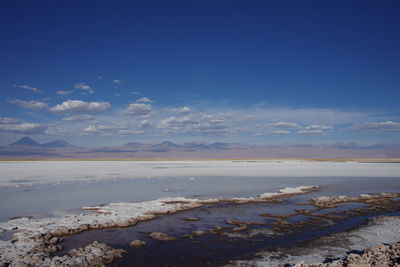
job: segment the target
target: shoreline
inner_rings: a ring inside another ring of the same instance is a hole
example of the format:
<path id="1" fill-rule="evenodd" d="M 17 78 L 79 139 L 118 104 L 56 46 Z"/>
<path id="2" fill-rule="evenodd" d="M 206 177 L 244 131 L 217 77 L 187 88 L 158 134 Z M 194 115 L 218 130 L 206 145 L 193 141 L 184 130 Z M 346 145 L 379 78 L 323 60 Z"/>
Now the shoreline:
<path id="1" fill-rule="evenodd" d="M 400 158 L 223 158 L 219 159 L 197 158 L 158 158 L 128 159 L 120 158 L 122 159 L 112 158 L 37 158 L 19 159 L 7 158 L 1 159 L 0 157 L 0 162 L 27 161 L 119 161 L 156 162 L 205 162 L 212 161 L 210 162 L 223 161 L 221 162 L 232 161 L 237 162 L 246 161 L 264 162 L 273 161 L 289 161 L 294 162 L 298 161 L 313 162 L 349 162 L 372 163 L 400 163 Z"/>

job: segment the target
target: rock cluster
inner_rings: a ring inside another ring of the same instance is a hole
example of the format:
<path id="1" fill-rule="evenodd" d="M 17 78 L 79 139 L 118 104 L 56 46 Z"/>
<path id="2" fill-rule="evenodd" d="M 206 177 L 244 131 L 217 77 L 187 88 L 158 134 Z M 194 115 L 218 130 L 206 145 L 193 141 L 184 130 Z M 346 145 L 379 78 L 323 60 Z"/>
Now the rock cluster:
<path id="1" fill-rule="evenodd" d="M 59 266 L 82 267 L 90 266 L 101 267 L 106 266 L 106 264 L 110 263 L 116 258 L 120 258 L 125 252 L 124 250 L 112 248 L 102 243 L 94 242 L 82 248 L 70 250 L 67 255 L 61 257 L 57 256 L 50 258 L 44 253 L 39 253 L 32 255 L 27 255 L 21 256 L 14 258 L 12 262 L 6 262 L 0 263 L 0 267 L 7 266 Z"/>
<path id="2" fill-rule="evenodd" d="M 341 196 L 324 196 L 311 199 L 311 204 L 319 208 L 333 208 L 337 206 L 339 204 L 351 202 L 362 202 L 370 204 L 373 204 L 377 202 L 383 202 L 389 200 L 393 200 L 399 197 L 400 197 L 400 193 L 390 193 L 382 192 L 384 193 L 376 194 L 363 194 L 359 196 L 355 197 Z"/>
<path id="3" fill-rule="evenodd" d="M 149 237 L 155 240 L 164 241 L 171 241 L 179 239 L 175 237 L 164 233 L 158 232 L 153 232 L 149 234 Z"/>
<path id="4" fill-rule="evenodd" d="M 359 254 L 352 253 L 348 254 L 345 258 L 341 259 L 328 263 L 319 263 L 307 264 L 303 262 L 297 263 L 293 266 L 298 267 L 353 267 L 360 266 L 358 267 L 380 266 L 384 267 L 388 266 L 399 266 L 400 258 L 400 243 L 396 243 L 392 245 L 388 245 L 382 244 L 366 249 L 363 253 Z"/>
<path id="5" fill-rule="evenodd" d="M 143 248 L 143 246 L 147 245 L 147 242 L 145 241 L 139 240 L 135 240 L 131 242 L 130 241 L 129 246 L 135 248 L 135 249 L 139 249 Z"/>

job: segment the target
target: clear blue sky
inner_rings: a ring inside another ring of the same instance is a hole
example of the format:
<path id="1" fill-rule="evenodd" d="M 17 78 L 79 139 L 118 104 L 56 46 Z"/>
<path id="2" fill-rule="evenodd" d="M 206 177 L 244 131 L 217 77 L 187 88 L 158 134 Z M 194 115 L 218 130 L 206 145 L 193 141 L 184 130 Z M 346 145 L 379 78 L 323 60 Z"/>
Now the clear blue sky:
<path id="1" fill-rule="evenodd" d="M 256 143 L 314 143 L 357 142 L 363 144 L 400 141 L 400 1 L 390 1 L 201 1 L 34 1 L 4 0 L 0 8 L 0 128 L 1 146 L 27 135 L 43 142 L 55 139 L 63 139 L 79 145 L 120 144 L 129 141 L 155 142 L 168 139 L 176 142 L 197 141 L 218 141 Z"/>

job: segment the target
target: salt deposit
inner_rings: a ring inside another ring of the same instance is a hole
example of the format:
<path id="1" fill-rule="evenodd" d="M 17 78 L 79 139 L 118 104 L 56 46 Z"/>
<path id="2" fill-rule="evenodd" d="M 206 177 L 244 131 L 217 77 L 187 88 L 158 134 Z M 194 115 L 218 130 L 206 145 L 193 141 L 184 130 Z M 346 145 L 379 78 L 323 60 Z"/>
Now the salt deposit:
<path id="1" fill-rule="evenodd" d="M 255 177 L 320 177 L 324 179 L 329 176 L 341 177 L 345 176 L 352 177 L 398 177 L 400 172 L 400 164 L 367 163 L 349 162 L 313 162 L 292 160 L 288 161 L 265 160 L 255 162 L 250 164 L 245 161 L 204 161 L 188 162 L 148 161 L 4 161 L 0 162 L 0 186 L 13 186 L 34 184 L 79 181 L 93 181 L 107 179 L 127 178 L 190 177 L 195 173 L 197 177 L 213 177 L 217 176 L 242 177 L 250 176 Z M 23 177 L 23 181 L 19 180 Z"/>

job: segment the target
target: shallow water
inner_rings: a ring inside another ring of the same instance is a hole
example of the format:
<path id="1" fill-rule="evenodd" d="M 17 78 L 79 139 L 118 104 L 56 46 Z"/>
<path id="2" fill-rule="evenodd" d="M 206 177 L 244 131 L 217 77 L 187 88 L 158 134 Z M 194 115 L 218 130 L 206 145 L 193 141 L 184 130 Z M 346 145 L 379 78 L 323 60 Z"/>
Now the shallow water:
<path id="1" fill-rule="evenodd" d="M 126 249 L 129 253 L 122 258 L 115 260 L 111 266 L 208 266 L 212 265 L 219 266 L 235 259 L 251 259 L 257 250 L 274 249 L 313 239 L 333 233 L 347 231 L 365 222 L 369 217 L 385 214 L 400 215 L 397 208 L 393 205 L 394 212 L 371 213 L 363 216 L 347 216 L 343 218 L 330 219 L 315 222 L 310 225 L 302 225 L 301 222 L 312 222 L 312 216 L 300 214 L 295 209 L 309 210 L 314 214 L 323 214 L 318 209 L 310 205 L 304 205 L 310 198 L 331 193 L 333 187 L 322 187 L 321 190 L 302 195 L 298 195 L 284 199 L 281 203 L 226 204 L 206 205 L 193 210 L 179 212 L 175 214 L 163 215 L 154 220 L 140 223 L 134 226 L 126 228 L 89 231 L 73 236 L 67 237 L 61 244 L 65 249 L 57 254 L 62 255 L 71 249 L 87 245 L 95 241 L 104 242 L 114 247 Z M 337 207 L 323 210 L 325 215 L 331 215 L 335 218 L 336 213 L 368 207 L 363 203 L 345 203 Z M 180 238 L 176 241 L 157 241 L 147 237 L 150 232 L 161 232 Z M 290 223 L 297 223 L 301 226 L 291 226 L 285 230 L 276 230 L 276 223 L 281 215 L 286 216 L 284 220 Z M 127 246 L 130 242 L 137 239 L 143 240 L 149 243 L 140 250 Z M 217 226 L 223 227 L 218 231 L 210 232 L 201 236 L 192 235 L 192 231 L 208 231 Z M 242 223 L 248 223 L 248 229 L 238 232 L 233 231 Z M 228 219 L 240 221 L 236 224 L 228 223 Z M 260 230 L 263 234 L 250 235 L 252 232 Z M 196 218 L 198 221 L 187 221 L 186 218 Z"/>
<path id="2" fill-rule="evenodd" d="M 391 177 L 387 178 L 381 177 L 313 177 L 309 178 L 299 177 L 203 177 L 170 178 L 156 178 L 112 179 L 100 181 L 72 182 L 49 184 L 21 185 L 17 187 L 0 187 L 0 221 L 6 221 L 11 218 L 20 216 L 45 217 L 58 216 L 67 213 L 82 213 L 81 206 L 92 206 L 104 203 L 121 202 L 137 202 L 153 200 L 160 198 L 181 196 L 200 199 L 228 197 L 253 197 L 265 192 L 274 192 L 285 187 L 293 187 L 309 185 L 319 185 L 324 195 L 357 195 L 361 193 L 387 192 L 400 191 L 400 179 Z"/>

